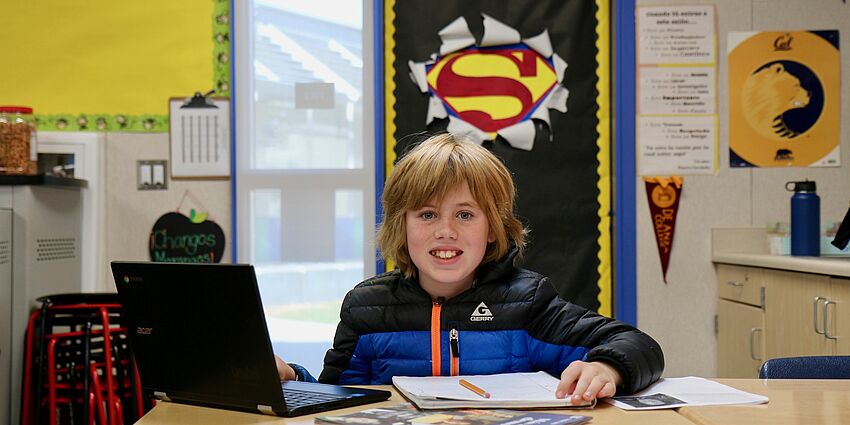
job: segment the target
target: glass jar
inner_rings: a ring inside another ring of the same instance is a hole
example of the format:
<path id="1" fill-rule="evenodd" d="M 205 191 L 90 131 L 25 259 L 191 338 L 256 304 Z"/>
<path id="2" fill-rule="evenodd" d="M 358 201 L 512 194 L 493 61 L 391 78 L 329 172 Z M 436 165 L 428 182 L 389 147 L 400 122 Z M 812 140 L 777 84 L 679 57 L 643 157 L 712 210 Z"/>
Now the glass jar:
<path id="1" fill-rule="evenodd" d="M 32 108 L 19 106 L 0 106 L 0 174 L 37 174 L 37 144 L 36 131 Z"/>

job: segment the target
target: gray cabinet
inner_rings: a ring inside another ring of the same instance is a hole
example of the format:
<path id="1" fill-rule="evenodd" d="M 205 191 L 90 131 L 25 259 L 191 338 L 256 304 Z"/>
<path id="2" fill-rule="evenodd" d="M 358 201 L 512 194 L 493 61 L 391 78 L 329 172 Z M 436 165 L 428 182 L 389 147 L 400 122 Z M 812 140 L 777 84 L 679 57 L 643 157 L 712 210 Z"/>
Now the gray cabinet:
<path id="1" fill-rule="evenodd" d="M 81 292 L 81 209 L 83 185 L 20 184 L 4 185 L 0 179 L 0 351 L 0 423 L 19 424 L 23 370 L 24 344 L 27 322 L 31 310 L 38 305 L 36 298 L 50 294 Z"/>

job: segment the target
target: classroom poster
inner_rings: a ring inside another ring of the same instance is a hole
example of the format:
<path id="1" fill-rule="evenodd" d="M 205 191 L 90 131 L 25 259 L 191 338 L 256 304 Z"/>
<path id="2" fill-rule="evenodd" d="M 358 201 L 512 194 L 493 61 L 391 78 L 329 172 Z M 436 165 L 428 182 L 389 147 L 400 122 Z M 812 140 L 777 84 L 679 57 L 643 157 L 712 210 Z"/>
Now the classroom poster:
<path id="1" fill-rule="evenodd" d="M 638 8 L 636 29 L 638 74 L 637 111 L 638 174 L 646 176 L 663 175 L 712 174 L 717 170 L 716 151 L 717 144 L 715 14 L 714 6 L 653 6 Z"/>
<path id="2" fill-rule="evenodd" d="M 729 154 L 731 167 L 773 167 L 840 166 L 840 69 L 839 32 L 834 31 L 802 31 L 736 32 L 728 34 L 729 66 Z"/>
<path id="3" fill-rule="evenodd" d="M 561 295 L 572 302 L 611 315 L 610 181 L 609 20 L 607 0 L 525 0 L 512 2 L 433 0 L 385 1 L 384 32 L 386 166 L 389 172 L 397 156 L 429 133 L 445 131 L 466 135 L 497 154 L 513 173 L 518 188 L 517 213 L 530 230 L 529 243 L 521 265 L 550 277 Z"/>

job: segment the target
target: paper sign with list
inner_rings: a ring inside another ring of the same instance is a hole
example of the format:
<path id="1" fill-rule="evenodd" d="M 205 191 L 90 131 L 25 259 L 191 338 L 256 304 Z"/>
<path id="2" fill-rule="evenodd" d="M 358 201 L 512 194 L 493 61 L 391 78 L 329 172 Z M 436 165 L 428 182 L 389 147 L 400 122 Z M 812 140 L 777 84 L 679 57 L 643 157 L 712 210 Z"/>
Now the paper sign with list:
<path id="1" fill-rule="evenodd" d="M 713 6 L 652 6 L 639 8 L 637 14 L 638 87 L 637 128 L 638 174 L 645 176 L 698 174 L 713 174 L 716 170 L 716 85 L 715 10 Z"/>
<path id="2" fill-rule="evenodd" d="M 216 178 L 230 176 L 230 111 L 228 99 L 210 99 L 211 104 L 203 107 L 189 105 L 184 98 L 172 98 L 169 103 L 170 117 L 170 151 L 172 170 L 171 178 L 198 178 L 211 177 Z"/>

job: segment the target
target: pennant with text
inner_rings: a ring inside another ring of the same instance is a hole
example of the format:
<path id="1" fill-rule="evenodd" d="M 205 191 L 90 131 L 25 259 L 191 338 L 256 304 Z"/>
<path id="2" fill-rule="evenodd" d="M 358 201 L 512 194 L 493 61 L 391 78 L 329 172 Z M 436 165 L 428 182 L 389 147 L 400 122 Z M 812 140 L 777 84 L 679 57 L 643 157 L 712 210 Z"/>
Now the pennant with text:
<path id="1" fill-rule="evenodd" d="M 683 180 L 682 176 L 674 176 L 670 177 L 644 177 L 645 184 L 649 207 L 662 268 L 662 274 L 665 284 L 667 283 L 666 274 L 668 267 L 674 234 L 676 219 Z"/>

